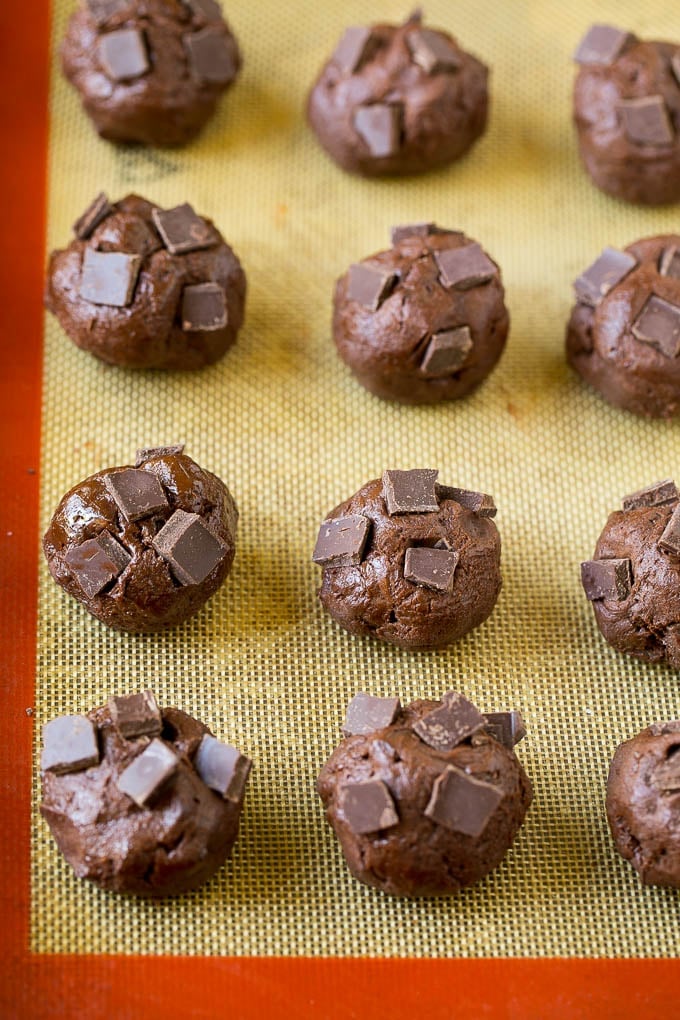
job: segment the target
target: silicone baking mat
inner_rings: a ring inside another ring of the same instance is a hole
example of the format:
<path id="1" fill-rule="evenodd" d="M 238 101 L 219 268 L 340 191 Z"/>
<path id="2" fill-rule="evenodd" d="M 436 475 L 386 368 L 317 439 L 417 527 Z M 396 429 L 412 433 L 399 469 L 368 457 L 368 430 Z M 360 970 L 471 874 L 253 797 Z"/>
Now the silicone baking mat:
<path id="1" fill-rule="evenodd" d="M 243 261 L 249 280 L 247 322 L 236 346 L 219 365 L 196 374 L 135 373 L 106 367 L 74 348 L 51 318 L 45 320 L 41 528 L 64 490 L 100 467 L 130 463 L 138 446 L 183 441 L 194 459 L 226 480 L 241 510 L 237 557 L 230 579 L 202 613 L 170 634 L 139 637 L 110 633 L 53 584 L 41 562 L 35 728 L 58 713 L 87 710 L 113 694 L 151 686 L 162 704 L 179 705 L 251 755 L 255 762 L 240 837 L 232 859 L 204 889 L 158 904 L 112 897 L 76 880 L 58 854 L 37 811 L 38 778 L 34 790 L 30 939 L 33 953 L 360 956 L 670 956 L 678 952 L 678 893 L 644 887 L 613 851 L 602 810 L 608 762 L 616 745 L 650 722 L 680 714 L 676 674 L 619 657 L 601 640 L 579 585 L 579 561 L 589 556 L 608 513 L 626 492 L 678 472 L 678 423 L 643 422 L 607 407 L 568 371 L 563 356 L 563 331 L 571 301 L 570 281 L 608 244 L 622 246 L 640 236 L 677 229 L 677 210 L 631 209 L 596 193 L 578 167 L 570 119 L 571 53 L 594 15 L 589 3 L 430 0 L 426 24 L 445 27 L 492 67 L 490 129 L 471 154 L 451 169 L 406 181 L 364 181 L 341 174 L 318 148 L 303 121 L 305 91 L 346 24 L 403 19 L 410 11 L 400 3 L 232 2 L 224 6 L 246 56 L 243 74 L 200 140 L 181 151 L 116 148 L 98 139 L 58 71 L 56 47 L 73 4 L 54 3 L 47 248 L 67 244 L 72 222 L 100 188 L 115 199 L 133 190 L 167 207 L 186 200 L 216 221 Z M 392 900 L 351 880 L 314 792 L 315 774 L 338 740 L 346 702 L 359 689 L 403 699 L 438 695 L 455 686 L 486 710 L 521 708 L 529 735 L 517 750 L 535 786 L 535 803 L 507 861 L 488 879 L 452 900 Z M 319 574 L 309 559 L 319 522 L 330 508 L 387 467 L 438 466 L 441 481 L 494 493 L 503 543 L 504 590 L 488 623 L 440 654 L 412 654 L 348 636 L 324 616 L 314 596 Z M 473 397 L 447 406 L 414 408 L 382 403 L 359 388 L 335 356 L 328 326 L 333 282 L 349 263 L 388 245 L 391 224 L 426 219 L 467 231 L 501 264 L 513 324 L 507 351 L 493 376 Z M 648 37 L 680 38 L 680 15 L 672 4 L 598 3 L 597 16 Z"/>

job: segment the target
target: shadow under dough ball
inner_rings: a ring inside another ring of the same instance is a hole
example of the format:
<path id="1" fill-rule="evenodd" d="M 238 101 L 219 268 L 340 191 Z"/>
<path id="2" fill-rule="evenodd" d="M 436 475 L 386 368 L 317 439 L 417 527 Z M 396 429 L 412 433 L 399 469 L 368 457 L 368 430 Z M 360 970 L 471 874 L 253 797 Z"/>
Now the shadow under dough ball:
<path id="1" fill-rule="evenodd" d="M 50 253 L 44 301 L 75 345 L 112 365 L 132 368 L 197 369 L 218 361 L 235 341 L 244 318 L 246 279 L 238 258 L 211 221 L 197 215 L 188 203 L 166 211 L 138 196 L 130 195 L 112 205 L 102 192 L 73 226 L 75 237 L 68 247 Z"/>
<path id="2" fill-rule="evenodd" d="M 676 202 L 680 196 L 680 45 L 666 42 L 642 41 L 629 32 L 607 25 L 593 25 L 581 42 L 574 57 L 580 68 L 574 85 L 574 117 L 581 159 L 594 184 L 608 194 L 628 202 L 655 205 Z"/>
<path id="3" fill-rule="evenodd" d="M 439 228 L 430 222 L 392 228 L 392 249 L 375 254 L 352 266 L 336 283 L 333 305 L 333 335 L 338 353 L 361 384 L 379 397 L 409 404 L 428 403 L 457 399 L 471 393 L 491 372 L 503 353 L 510 325 L 499 268 L 479 245 L 460 232 Z"/>
<path id="4" fill-rule="evenodd" d="M 333 620 L 353 635 L 373 637 L 410 650 L 426 650 L 444 648 L 484 622 L 492 611 L 501 588 L 500 558 L 501 538 L 492 519 L 497 511 L 493 499 L 485 494 L 437 484 L 437 470 L 417 469 L 408 471 L 389 470 L 333 510 L 321 524 L 312 559 L 324 569 L 318 598 Z"/>
<path id="5" fill-rule="evenodd" d="M 665 480 L 623 498 L 623 509 L 611 513 L 597 542 L 593 558 L 581 565 L 582 584 L 587 598 L 591 601 L 598 627 L 609 644 L 618 651 L 649 662 L 665 662 L 675 669 L 680 669 L 680 495 L 673 480 Z"/>
<path id="6" fill-rule="evenodd" d="M 419 13 L 400 26 L 378 25 L 348 28 L 313 86 L 307 101 L 307 119 L 323 148 L 344 170 L 368 176 L 415 174 L 449 164 L 465 154 L 485 130 L 488 110 L 487 68 L 474 57 L 462 50 L 448 33 L 423 28 Z"/>
<path id="7" fill-rule="evenodd" d="M 221 95 L 235 81 L 242 62 L 236 40 L 224 20 L 216 0 L 83 0 L 82 6 L 71 17 L 60 49 L 63 73 L 79 93 L 84 109 L 102 138 L 119 142 L 138 142 L 161 146 L 180 146 L 194 138 L 212 116 Z"/>
<path id="8" fill-rule="evenodd" d="M 173 627 L 194 615 L 225 581 L 234 560 L 238 512 L 233 499 L 222 481 L 183 454 L 183 446 L 138 450 L 135 467 L 115 467 L 93 474 L 65 494 L 55 511 L 43 539 L 44 551 L 52 578 L 99 620 L 114 629 L 131 632 L 153 632 Z"/>

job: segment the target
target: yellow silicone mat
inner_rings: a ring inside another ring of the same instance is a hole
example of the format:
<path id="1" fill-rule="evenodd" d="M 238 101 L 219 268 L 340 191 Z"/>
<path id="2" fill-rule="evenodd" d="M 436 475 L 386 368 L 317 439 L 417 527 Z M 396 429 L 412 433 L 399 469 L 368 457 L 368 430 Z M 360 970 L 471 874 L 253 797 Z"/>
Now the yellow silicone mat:
<path id="1" fill-rule="evenodd" d="M 186 200 L 216 221 L 244 263 L 249 282 L 247 322 L 236 346 L 219 365 L 193 375 L 130 372 L 107 367 L 74 348 L 51 317 L 46 320 L 42 509 L 44 526 L 63 491 L 98 468 L 131 462 L 138 446 L 183 441 L 194 459 L 226 480 L 241 510 L 237 557 L 229 581 L 199 616 L 170 634 L 137 637 L 109 632 L 55 586 L 41 566 L 36 726 L 58 713 L 87 710 L 113 694 L 151 686 L 162 704 L 177 704 L 252 756 L 255 762 L 239 841 L 229 864 L 202 890 L 172 901 L 142 902 L 108 895 L 76 880 L 56 850 L 35 805 L 32 880 L 32 947 L 36 952 L 477 956 L 669 956 L 678 952 L 678 892 L 642 888 L 632 870 L 614 854 L 602 804 L 608 763 L 616 745 L 651 721 L 680 715 L 677 675 L 618 656 L 600 638 L 579 583 L 579 561 L 589 556 L 607 515 L 625 493 L 666 476 L 679 476 L 678 423 L 644 422 L 607 407 L 569 372 L 563 356 L 564 327 L 571 303 L 571 281 L 605 247 L 678 227 L 677 210 L 632 209 L 596 193 L 578 166 L 570 119 L 571 53 L 593 17 L 594 4 L 556 0 L 430 0 L 426 23 L 447 28 L 492 67 L 490 130 L 465 161 L 444 171 L 405 181 L 365 181 L 346 176 L 327 160 L 307 130 L 302 113 L 307 88 L 347 24 L 402 19 L 410 10 L 398 2 L 233 1 L 224 7 L 244 50 L 245 70 L 201 140 L 178 152 L 117 148 L 97 138 L 58 70 L 56 49 L 73 2 L 54 3 L 48 248 L 68 244 L 71 223 L 100 188 L 114 199 L 134 190 L 167 207 Z M 493 876 L 454 899 L 409 901 L 388 898 L 351 880 L 315 795 L 315 774 L 338 740 L 346 702 L 358 689 L 403 699 L 437 695 L 455 686 L 483 709 L 521 708 L 529 735 L 517 750 L 534 783 L 535 801 L 514 848 Z M 490 621 L 444 653 L 414 654 L 351 637 L 326 618 L 314 597 L 319 575 L 310 558 L 319 522 L 328 510 L 387 467 L 438 466 L 442 482 L 494 493 L 503 543 L 503 591 Z M 416 408 L 384 404 L 358 387 L 335 355 L 328 328 L 333 281 L 351 262 L 388 245 L 390 224 L 426 220 L 464 230 L 482 243 L 501 265 L 513 324 L 507 351 L 491 379 L 471 398 L 447 406 Z M 595 16 L 649 37 L 680 39 L 680 12 L 674 3 L 598 2 Z"/>

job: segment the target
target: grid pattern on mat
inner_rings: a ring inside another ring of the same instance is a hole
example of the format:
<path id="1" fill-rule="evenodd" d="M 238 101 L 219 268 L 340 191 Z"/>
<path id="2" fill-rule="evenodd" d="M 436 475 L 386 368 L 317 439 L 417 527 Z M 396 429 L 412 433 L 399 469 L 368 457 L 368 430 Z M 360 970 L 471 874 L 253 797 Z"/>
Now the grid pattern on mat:
<path id="1" fill-rule="evenodd" d="M 179 705 L 243 748 L 256 760 L 240 838 L 231 862 L 204 889 L 171 902 L 147 903 L 112 897 L 76 880 L 58 854 L 35 806 L 32 878 L 32 945 L 35 952 L 484 956 L 668 956 L 678 951 L 678 893 L 644 888 L 613 851 L 603 816 L 603 792 L 609 758 L 618 743 L 653 720 L 679 715 L 678 681 L 671 671 L 625 660 L 604 646 L 579 587 L 578 562 L 589 555 L 607 514 L 627 491 L 678 472 L 678 424 L 639 421 L 607 407 L 570 374 L 563 359 L 563 331 L 570 304 L 570 282 L 604 247 L 677 227 L 676 211 L 627 208 L 594 192 L 577 165 L 570 122 L 571 53 L 592 17 L 589 3 L 430 0 L 427 22 L 447 27 L 492 66 L 492 122 L 485 138 L 462 164 L 418 180 L 371 182 L 346 177 L 326 159 L 306 130 L 302 114 L 306 88 L 346 24 L 365 22 L 366 5 L 232 0 L 226 7 L 245 52 L 245 71 L 203 137 L 184 151 L 117 149 L 97 138 L 58 72 L 56 48 L 72 3 L 55 0 L 48 246 L 66 244 L 71 223 L 102 186 L 113 198 L 135 190 L 168 207 L 186 199 L 215 219 L 244 262 L 250 286 L 246 328 L 223 363 L 195 375 L 139 373 L 109 369 L 74 348 L 51 319 L 46 320 L 42 512 L 44 525 L 62 492 L 97 468 L 129 462 L 138 446 L 183 440 L 197 461 L 225 478 L 242 511 L 238 550 L 233 575 L 202 613 L 170 635 L 134 637 L 108 632 L 58 589 L 41 566 L 36 727 L 59 712 L 86 710 L 116 693 L 152 685 L 162 703 Z M 402 697 L 435 696 L 455 685 L 486 710 L 521 707 L 530 734 L 518 751 L 535 785 L 535 802 L 515 846 L 495 875 L 454 899 L 411 902 L 389 899 L 350 880 L 316 799 L 314 776 L 337 741 L 345 705 L 356 689 Z M 416 655 L 351 638 L 325 618 L 315 600 L 317 573 L 309 555 L 323 513 L 388 467 L 437 466 L 443 481 L 493 492 L 499 506 L 505 584 L 497 608 L 486 625 L 446 652 Z M 441 408 L 402 408 L 377 401 L 355 384 L 336 358 L 328 333 L 332 282 L 349 263 L 387 244 L 390 224 L 426 219 L 463 229 L 483 243 L 502 266 L 513 324 L 508 350 L 491 380 L 472 398 Z M 680 38 L 680 16 L 672 4 L 599 3 L 596 16 L 650 37 Z M 409 13 L 401 4 L 378 0 L 371 15 L 395 21 Z"/>

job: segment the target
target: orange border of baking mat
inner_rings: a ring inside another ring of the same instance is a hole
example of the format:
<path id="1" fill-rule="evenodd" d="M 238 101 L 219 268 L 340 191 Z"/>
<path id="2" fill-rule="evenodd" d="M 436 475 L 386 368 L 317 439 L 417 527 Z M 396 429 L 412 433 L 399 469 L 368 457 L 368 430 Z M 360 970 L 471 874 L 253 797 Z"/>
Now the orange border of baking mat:
<path id="1" fill-rule="evenodd" d="M 35 669 L 37 585 L 42 330 L 42 288 L 46 180 L 49 13 L 47 0 L 28 5 L 2 0 L 0 15 L 0 108 L 4 154 L 0 167 L 0 191 L 3 197 L 0 252 L 0 329 L 5 354 L 0 382 L 0 474 L 1 510 L 0 661 L 4 682 L 0 724 L 0 790 L 3 830 L 0 839 L 0 1013 L 4 1020 L 57 1017 L 84 1020 L 149 1020 L 186 1015 L 195 1018 L 227 1017 L 231 1020 L 289 1017 L 299 1020 L 348 1020 L 369 1017 L 409 1018 L 419 1014 L 434 1020 L 470 1013 L 481 1018 L 576 1020 L 585 1017 L 653 1019 L 678 1008 L 678 960 L 530 959 L 462 959 L 232 958 L 33 955 L 29 953 L 29 881 L 32 718 L 26 710 L 33 703 Z"/>

